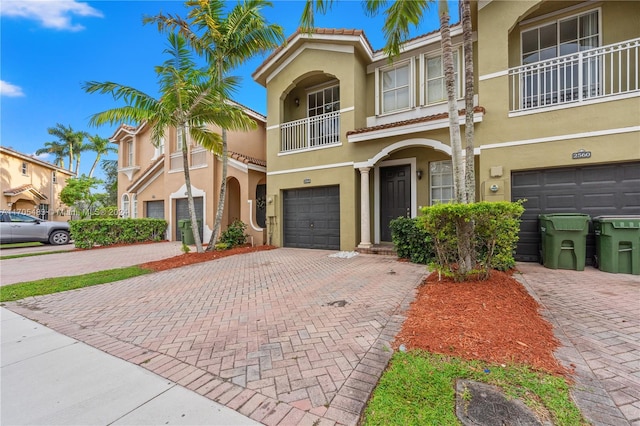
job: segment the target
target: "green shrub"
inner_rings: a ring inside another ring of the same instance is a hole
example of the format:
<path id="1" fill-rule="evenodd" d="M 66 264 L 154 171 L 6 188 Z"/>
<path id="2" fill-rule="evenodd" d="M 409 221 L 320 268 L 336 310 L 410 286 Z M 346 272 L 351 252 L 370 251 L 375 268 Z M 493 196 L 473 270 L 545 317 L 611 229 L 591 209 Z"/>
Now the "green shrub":
<path id="1" fill-rule="evenodd" d="M 393 241 L 398 257 L 411 260 L 411 262 L 419 264 L 428 264 L 435 257 L 432 241 L 430 236 L 420 222 L 419 218 L 398 217 L 390 222 L 390 227 Z"/>
<path id="2" fill-rule="evenodd" d="M 442 204 L 424 208 L 421 220 L 423 225 L 432 238 L 435 250 L 435 258 L 431 265 L 440 272 L 448 276 L 453 276 L 458 282 L 469 278 L 461 275 L 458 271 L 459 251 L 458 243 L 459 239 L 458 229 L 462 223 L 473 223 L 473 229 L 472 237 L 475 269 L 469 273 L 484 278 L 488 277 L 490 269 L 507 270 L 515 266 L 513 254 L 518 237 L 520 217 L 524 211 L 521 202 L 481 202 L 468 204 Z"/>
<path id="3" fill-rule="evenodd" d="M 247 226 L 246 224 L 239 220 L 235 220 L 234 222 L 230 224 L 226 230 L 221 234 L 218 244 L 216 244 L 216 248 L 221 247 L 221 249 L 228 249 L 245 244 L 248 236 L 245 233 Z"/>
<path id="4" fill-rule="evenodd" d="M 96 245 L 105 246 L 122 243 L 133 243 L 149 241 L 158 241 L 163 240 L 167 227 L 167 223 L 164 219 L 141 218 L 136 219 L 101 219 L 79 220 L 70 222 L 71 234 L 76 247 L 81 248 L 90 248 Z"/>

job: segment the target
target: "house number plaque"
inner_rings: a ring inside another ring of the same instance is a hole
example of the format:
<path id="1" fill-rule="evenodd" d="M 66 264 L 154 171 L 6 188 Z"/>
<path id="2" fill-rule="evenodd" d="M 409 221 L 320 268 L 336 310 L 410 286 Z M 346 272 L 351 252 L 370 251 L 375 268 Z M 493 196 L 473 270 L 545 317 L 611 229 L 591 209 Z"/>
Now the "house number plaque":
<path id="1" fill-rule="evenodd" d="M 576 160 L 579 159 L 584 159 L 591 158 L 591 152 L 583 149 L 582 149 L 577 152 L 572 153 L 572 159 Z"/>

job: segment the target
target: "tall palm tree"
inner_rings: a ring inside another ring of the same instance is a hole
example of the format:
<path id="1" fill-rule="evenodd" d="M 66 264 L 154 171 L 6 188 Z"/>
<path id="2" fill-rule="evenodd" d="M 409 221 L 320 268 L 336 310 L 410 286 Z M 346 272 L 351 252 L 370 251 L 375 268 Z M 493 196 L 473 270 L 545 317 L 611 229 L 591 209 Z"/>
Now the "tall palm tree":
<path id="1" fill-rule="evenodd" d="M 83 131 L 74 131 L 71 126 L 65 126 L 59 123 L 57 123 L 55 127 L 48 128 L 47 132 L 52 135 L 57 137 L 61 143 L 67 146 L 66 153 L 68 155 L 69 163 L 68 170 L 74 173 L 74 158 L 76 161 L 75 173 L 77 174 L 79 170 L 80 157 L 80 153 L 83 149 L 83 142 L 86 136 L 87 138 L 87 133 Z"/>
<path id="2" fill-rule="evenodd" d="M 68 145 L 61 142 L 54 141 L 44 142 L 44 147 L 36 151 L 36 155 L 49 154 L 53 155 L 54 157 L 53 163 L 59 167 L 64 168 L 64 159 L 67 154 Z"/>
<path id="3" fill-rule="evenodd" d="M 268 23 L 262 14 L 263 8 L 271 6 L 270 2 L 263 0 L 247 0 L 237 4 L 225 17 L 225 2 L 221 0 L 190 0 L 185 3 L 190 9 L 186 20 L 176 16 L 162 14 L 145 19 L 145 23 L 156 23 L 161 31 L 178 29 L 187 39 L 192 47 L 207 60 L 213 77 L 223 81 L 230 71 L 256 55 L 277 47 L 285 41 L 282 26 Z M 213 250 L 220 233 L 226 195 L 227 166 L 228 160 L 227 128 L 222 126 L 222 148 L 221 153 L 222 177 L 214 226 L 207 250 Z M 221 98 L 220 102 L 226 102 L 229 98 Z"/>
<path id="4" fill-rule="evenodd" d="M 149 95 L 136 89 L 111 82 L 86 82 L 82 88 L 89 93 L 111 94 L 116 100 L 123 99 L 128 105 L 109 110 L 93 115 L 90 120 L 91 125 L 127 123 L 136 124 L 147 122 L 151 127 L 151 137 L 153 144 L 157 146 L 165 134 L 167 128 L 172 127 L 186 135 L 188 131 L 192 140 L 213 151 L 221 144 L 220 136 L 208 129 L 206 125 L 216 125 L 224 128 L 245 130 L 256 124 L 238 108 L 224 104 L 220 100 L 225 99 L 229 91 L 237 86 L 237 81 L 233 79 L 218 79 L 207 70 L 196 67 L 192 54 L 187 45 L 185 38 L 178 33 L 168 33 L 169 46 L 165 51 L 170 57 L 162 65 L 155 68 L 158 77 L 160 97 L 156 99 Z M 187 194 L 189 212 L 192 229 L 198 230 L 195 208 L 192 192 L 188 156 L 188 144 L 182 143 L 183 170 Z M 194 239 L 198 253 L 204 252 L 199 232 L 193 231 Z"/>
<path id="5" fill-rule="evenodd" d="M 96 158 L 93 163 L 89 173 L 89 177 L 92 177 L 95 170 L 102 156 L 103 155 L 107 155 L 112 152 L 117 152 L 117 149 L 111 145 L 109 140 L 98 135 L 97 135 L 87 137 L 89 141 L 86 145 L 87 150 L 92 151 L 96 153 Z"/>

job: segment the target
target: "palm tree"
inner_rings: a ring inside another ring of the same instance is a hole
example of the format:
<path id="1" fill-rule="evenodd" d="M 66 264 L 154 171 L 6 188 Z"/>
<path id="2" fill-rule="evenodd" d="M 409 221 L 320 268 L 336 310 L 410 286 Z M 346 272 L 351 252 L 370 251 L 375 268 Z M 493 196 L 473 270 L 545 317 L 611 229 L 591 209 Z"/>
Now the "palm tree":
<path id="1" fill-rule="evenodd" d="M 169 47 L 164 51 L 171 57 L 162 65 L 155 68 L 159 81 L 160 98 L 156 99 L 149 95 L 136 89 L 111 82 L 86 82 L 82 88 L 89 93 L 111 94 L 116 100 L 123 99 L 128 105 L 95 114 L 90 118 L 90 124 L 98 126 L 107 123 L 112 125 L 120 123 L 138 123 L 147 122 L 151 127 L 151 137 L 153 144 L 157 146 L 165 134 L 166 129 L 170 127 L 189 135 L 193 141 L 213 150 L 221 143 L 219 135 L 209 130 L 206 126 L 211 124 L 230 129 L 245 130 L 256 124 L 239 108 L 227 105 L 221 102 L 238 83 L 233 79 L 220 79 L 204 69 L 197 68 L 183 36 L 177 33 L 168 34 Z M 189 170 L 188 151 L 188 144 L 182 143 L 183 170 L 187 194 L 189 212 L 192 229 L 198 230 Z M 193 232 L 198 253 L 204 252 L 199 232 Z"/>
<path id="2" fill-rule="evenodd" d="M 88 137 L 90 143 L 86 144 L 86 150 L 92 151 L 96 153 L 96 158 L 93 163 L 88 176 L 91 178 L 102 156 L 103 155 L 107 155 L 112 152 L 117 152 L 117 149 L 113 146 L 111 146 L 109 140 L 98 135 Z"/>
<path id="3" fill-rule="evenodd" d="M 161 15 L 145 19 L 145 23 L 156 23 L 161 31 L 178 29 L 187 39 L 192 47 L 207 60 L 213 77 L 223 81 L 230 71 L 256 55 L 277 47 L 286 40 L 281 26 L 267 23 L 261 12 L 264 7 L 271 6 L 270 2 L 263 0 L 247 0 L 238 4 L 225 16 L 225 2 L 220 0 L 190 0 L 185 3 L 190 9 L 186 21 L 177 16 Z M 227 147 L 227 128 L 222 126 L 222 144 L 221 148 L 222 177 L 214 226 L 207 250 L 213 250 L 220 233 L 226 193 L 227 167 L 228 160 Z M 227 102 L 229 98 L 221 98 L 219 102 Z"/>
<path id="4" fill-rule="evenodd" d="M 66 145 L 66 154 L 68 155 L 69 163 L 68 170 L 74 173 L 73 161 L 76 160 L 76 164 L 75 173 L 77 174 L 79 170 L 80 158 L 80 153 L 83 149 L 83 140 L 88 136 L 86 132 L 80 131 L 74 131 L 71 126 L 65 126 L 59 123 L 57 123 L 55 127 L 49 128 L 47 130 L 49 134 L 57 137 L 62 144 Z"/>
<path id="5" fill-rule="evenodd" d="M 64 158 L 67 154 L 68 146 L 62 142 L 50 141 L 44 143 L 44 148 L 39 149 L 36 151 L 36 155 L 49 154 L 53 155 L 54 159 L 53 163 L 59 167 L 64 168 Z"/>

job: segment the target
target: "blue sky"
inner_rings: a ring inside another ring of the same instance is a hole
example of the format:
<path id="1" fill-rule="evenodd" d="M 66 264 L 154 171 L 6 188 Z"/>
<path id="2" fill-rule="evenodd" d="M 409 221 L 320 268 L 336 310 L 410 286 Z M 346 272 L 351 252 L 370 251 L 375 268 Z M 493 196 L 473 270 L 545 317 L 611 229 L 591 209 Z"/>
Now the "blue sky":
<path id="1" fill-rule="evenodd" d="M 81 88 L 82 83 L 88 81 L 111 81 L 134 87 L 154 96 L 157 96 L 157 81 L 154 67 L 165 61 L 166 36 L 159 33 L 154 25 L 142 25 L 142 17 L 162 12 L 186 16 L 185 2 L 144 0 L 136 1 L 106 1 L 3 0 L 0 5 L 0 144 L 31 155 L 46 142 L 56 139 L 46 132 L 57 123 L 107 138 L 113 135 L 114 127 L 88 127 L 90 115 L 118 106 L 109 95 L 86 94 Z M 316 27 L 363 29 L 374 49 L 381 49 L 384 45 L 384 38 L 381 31 L 383 16 L 372 18 L 364 15 L 360 1 L 336 0 L 330 12 L 316 17 Z M 234 97 L 236 101 L 263 114 L 266 114 L 266 90 L 251 79 L 251 75 L 266 57 L 256 57 L 234 73 L 242 77 L 242 87 Z M 277 0 L 264 12 L 269 22 L 281 24 L 287 37 L 296 31 L 304 2 Z M 434 3 L 427 19 L 411 36 L 420 35 L 438 28 L 437 7 Z M 83 153 L 80 172 L 87 173 L 95 157 L 90 153 Z M 450 7 L 453 22 L 457 22 L 457 2 L 453 2 Z M 53 159 L 41 156 L 46 162 Z"/>

